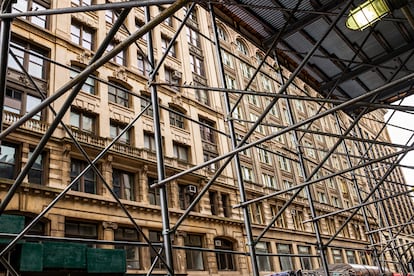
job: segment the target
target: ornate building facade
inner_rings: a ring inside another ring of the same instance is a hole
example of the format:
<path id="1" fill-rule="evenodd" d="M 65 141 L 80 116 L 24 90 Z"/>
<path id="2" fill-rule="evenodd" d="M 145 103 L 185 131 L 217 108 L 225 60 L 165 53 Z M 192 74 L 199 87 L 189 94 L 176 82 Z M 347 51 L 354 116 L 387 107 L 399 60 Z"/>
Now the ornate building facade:
<path id="1" fill-rule="evenodd" d="M 62 243 L 87 244 L 89 248 L 125 251 L 126 272 L 131 275 L 146 275 L 157 255 L 146 244 L 146 239 L 156 244 L 162 242 L 162 225 L 159 190 L 149 186 L 157 182 L 156 140 L 151 102 L 150 85 L 157 85 L 166 177 L 171 176 L 232 151 L 228 121 L 232 119 L 237 137 L 240 141 L 257 120 L 290 73 L 269 57 L 253 81 L 249 82 L 265 54 L 227 25 L 217 22 L 226 85 L 231 91 L 229 98 L 234 109 L 230 117 L 226 112 L 223 92 L 208 87 L 221 87 L 219 65 L 215 50 L 212 19 L 206 9 L 196 6 L 168 53 L 153 83 L 148 82 L 152 69 L 147 56 L 149 39 L 153 40 L 155 61 L 161 60 L 189 8 L 181 10 L 153 28 L 151 37 L 143 36 L 89 76 L 62 120 L 92 161 L 133 121 L 133 126 L 95 163 L 99 174 L 88 167 L 89 163 L 62 125 L 58 126 L 4 212 L 11 220 L 23 217 L 26 225 L 38 214 L 64 189 L 72 183 L 71 188 L 28 233 L 39 241 L 57 246 L 52 237 Z M 301 190 L 256 245 L 258 267 L 263 275 L 276 271 L 321 268 L 320 255 L 310 208 L 309 196 L 318 216 L 334 212 L 339 214 L 320 218 L 318 224 L 322 241 L 328 241 L 347 220 L 353 209 L 387 171 L 387 164 L 345 171 L 364 159 L 375 159 L 393 151 L 386 132 L 382 131 L 384 111 L 376 110 L 370 113 L 349 135 L 356 138 L 342 143 L 313 176 L 309 191 Z M 3 126 L 8 127 L 72 79 L 86 67 L 119 15 L 117 11 L 100 10 L 45 16 L 19 17 L 13 21 L 4 109 Z M 248 201 L 271 194 L 275 195 L 248 205 L 253 236 L 259 235 L 296 191 L 293 187 L 302 184 L 321 161 L 352 122 L 352 118 L 344 112 L 337 112 L 303 126 L 297 132 L 291 131 L 239 152 L 240 169 Z M 241 202 L 236 167 L 232 162 L 221 173 L 171 238 L 174 246 L 174 270 L 180 275 L 251 275 L 251 264 L 246 254 L 248 242 L 242 208 L 233 208 Z M 381 243 L 384 237 L 380 232 L 368 233 L 367 223 L 372 231 L 387 226 L 380 217 L 387 217 L 389 224 L 403 224 L 413 215 L 413 201 L 405 194 L 401 197 L 390 199 L 381 206 L 370 204 L 356 214 L 343 228 L 325 251 L 328 263 L 350 263 L 376 265 L 372 243 Z M 4 196 L 22 169 L 68 97 L 66 93 L 2 140 L 0 158 L 0 197 Z M 286 91 L 293 98 L 280 98 L 247 141 L 256 141 L 324 111 L 331 105 L 318 102 L 318 93 L 299 78 Z M 171 224 L 178 220 L 224 162 L 218 161 L 166 183 Z M 146 23 L 145 8 L 133 8 L 108 47 L 109 51 Z M 91 0 L 19 1 L 13 7 L 13 12 L 92 5 Z M 70 267 L 47 263 L 46 244 L 43 250 L 43 267 L 22 269 L 27 275 L 82 275 L 87 270 L 81 266 Z M 387 187 L 378 198 L 408 191 L 401 171 L 397 167 L 387 178 Z M 386 266 L 395 271 L 400 270 L 398 263 L 393 263 L 396 252 L 383 253 Z M 405 228 L 399 245 L 410 242 L 413 231 L 412 226 Z M 153 275 L 165 275 L 165 266 L 159 261 L 154 264 Z M 165 9 L 161 6 L 149 6 L 150 14 L 153 18 Z M 143 231 L 139 234 L 128 217 L 128 212 Z M 247 87 L 261 93 L 239 93 Z M 122 209 L 114 198 L 113 193 L 120 199 L 126 210 Z M 69 246 L 66 254 L 72 254 L 79 248 Z M 379 140 L 372 147 L 364 140 Z M 409 249 L 404 258 L 408 262 L 412 254 Z M 304 158 L 303 167 L 298 156 L 298 150 Z M 324 177 L 341 171 L 345 172 L 328 178 Z M 95 4 L 105 4 L 104 0 L 97 0 Z M 25 267 L 22 260 L 17 268 Z"/>

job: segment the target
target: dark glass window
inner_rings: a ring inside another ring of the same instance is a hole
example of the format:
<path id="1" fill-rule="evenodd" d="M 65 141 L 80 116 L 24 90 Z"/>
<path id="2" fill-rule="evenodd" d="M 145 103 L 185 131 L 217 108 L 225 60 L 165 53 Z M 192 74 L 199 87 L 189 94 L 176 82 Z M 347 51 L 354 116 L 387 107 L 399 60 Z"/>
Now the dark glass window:
<path id="1" fill-rule="evenodd" d="M 160 205 L 160 192 L 158 188 L 149 188 L 151 187 L 147 188 L 149 189 L 148 194 L 149 192 L 149 203 L 153 205 Z M 153 184 L 157 181 L 157 179 L 150 177 L 148 177 L 148 186 L 151 186 Z"/>
<path id="2" fill-rule="evenodd" d="M 228 270 L 232 271 L 235 270 L 234 259 L 233 254 L 229 252 L 230 253 L 218 252 L 220 253 L 216 253 L 216 258 L 218 270 Z M 215 249 L 228 250 L 233 250 L 233 244 L 232 242 L 225 239 L 222 239 L 218 238 L 214 240 L 215 245 Z"/>
<path id="3" fill-rule="evenodd" d="M 115 83 L 112 83 L 108 85 L 108 100 L 111 102 L 116 103 L 125 107 L 129 107 L 129 96 L 128 89 L 120 85 Z"/>
<path id="4" fill-rule="evenodd" d="M 183 129 L 184 129 L 184 117 L 181 115 L 179 114 L 182 114 L 181 111 L 178 110 L 174 108 L 169 107 L 175 112 L 170 111 L 169 114 L 170 121 L 170 125 Z"/>
<path id="5" fill-rule="evenodd" d="M 113 170 L 112 174 L 113 180 L 113 190 L 115 193 L 120 199 L 133 200 L 133 174 L 122 170 L 114 169 Z"/>
<path id="6" fill-rule="evenodd" d="M 44 155 L 46 154 L 40 154 L 36 159 L 34 164 L 32 166 L 28 174 L 28 179 L 30 183 L 39 184 L 44 184 L 45 177 L 44 166 L 45 164 L 44 159 Z M 32 155 L 33 151 L 31 150 L 29 153 L 29 159 Z"/>
<path id="7" fill-rule="evenodd" d="M 41 103 L 41 98 L 35 95 L 28 93 L 32 91 L 17 90 L 13 88 L 7 87 L 6 92 L 4 106 L 4 110 L 21 115 L 25 115 L 38 105 Z M 31 118 L 37 120 L 42 120 L 42 112 L 39 112 Z"/>
<path id="8" fill-rule="evenodd" d="M 82 238 L 84 238 L 97 239 L 98 237 L 97 225 L 96 224 L 80 222 L 72 221 L 66 221 L 65 224 L 65 237 Z"/>
<path id="9" fill-rule="evenodd" d="M 151 67 L 146 57 L 145 58 L 142 54 L 138 53 L 137 56 L 137 64 L 138 70 L 140 74 L 145 76 L 148 77 L 150 72 L 151 72 Z"/>
<path id="10" fill-rule="evenodd" d="M 88 169 L 88 171 L 72 186 L 72 190 L 83 192 L 87 193 L 96 194 L 96 176 L 92 169 Z M 72 159 L 71 162 L 71 181 L 72 181 L 86 168 L 88 164 L 87 162 L 74 159 Z"/>
<path id="11" fill-rule="evenodd" d="M 149 231 L 149 240 L 152 242 L 162 242 L 163 238 L 161 232 L 159 231 Z M 154 267 L 156 269 L 163 269 L 165 268 L 165 264 L 158 258 L 158 260 Z M 148 249 L 150 250 L 150 254 L 151 264 L 153 263 L 157 256 L 157 255 L 152 249 Z M 161 256 L 163 256 L 164 261 L 165 259 L 165 254 L 162 253 Z M 159 247 L 155 247 L 156 250 L 158 250 L 161 248 Z"/>
<path id="12" fill-rule="evenodd" d="M 18 147 L 15 145 L 10 144 L 6 143 L 2 143 L 0 146 L 0 178 L 13 179 L 14 179 L 16 172 L 16 160 L 18 151 Z"/>
<path id="13" fill-rule="evenodd" d="M 140 269 L 140 251 L 138 246 L 130 245 L 115 245 L 116 250 L 117 249 L 124 249 L 126 253 L 126 258 L 127 268 L 130 269 Z M 135 241 L 135 242 L 139 241 L 139 236 L 138 232 L 134 229 L 130 228 L 118 227 L 114 232 L 114 240 L 117 241 Z"/>
<path id="14" fill-rule="evenodd" d="M 174 157 L 181 161 L 188 162 L 189 160 L 189 148 L 188 146 L 177 143 L 173 143 L 173 147 Z"/>
<path id="15" fill-rule="evenodd" d="M 196 250 L 186 250 L 186 257 L 187 269 L 190 270 L 204 270 L 203 258 L 203 254 L 202 251 Z M 190 247 L 194 247 L 201 248 L 202 246 L 202 236 L 198 235 L 191 234 L 187 234 L 184 239 L 184 245 Z"/>

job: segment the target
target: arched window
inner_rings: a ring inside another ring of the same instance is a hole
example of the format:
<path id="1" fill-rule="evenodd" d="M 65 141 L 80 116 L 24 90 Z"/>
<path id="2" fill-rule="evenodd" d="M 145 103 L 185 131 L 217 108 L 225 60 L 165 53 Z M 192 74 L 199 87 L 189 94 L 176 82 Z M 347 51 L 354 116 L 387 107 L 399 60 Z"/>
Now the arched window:
<path id="1" fill-rule="evenodd" d="M 218 25 L 217 31 L 220 39 L 224 40 L 225 41 L 229 41 L 229 39 L 227 33 L 224 29 L 223 27 L 219 26 Z"/>
<path id="2" fill-rule="evenodd" d="M 236 44 L 238 51 L 239 51 L 245 55 L 248 55 L 248 49 L 245 43 L 242 41 L 238 39 L 236 40 Z"/>
<path id="3" fill-rule="evenodd" d="M 217 252 L 216 255 L 217 264 L 218 270 L 235 270 L 234 259 L 232 253 L 222 252 Z M 233 242 L 229 241 L 230 240 L 219 238 L 214 239 L 215 249 L 226 250 L 233 250 Z"/>

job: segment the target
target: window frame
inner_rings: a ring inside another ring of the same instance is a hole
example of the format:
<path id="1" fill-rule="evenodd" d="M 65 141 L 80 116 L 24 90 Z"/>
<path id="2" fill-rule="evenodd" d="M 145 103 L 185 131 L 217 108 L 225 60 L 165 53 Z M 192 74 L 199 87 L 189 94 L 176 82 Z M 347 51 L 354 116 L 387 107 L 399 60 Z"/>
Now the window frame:
<path id="1" fill-rule="evenodd" d="M 83 48 L 88 49 L 86 50 L 93 51 L 95 46 L 94 40 L 95 42 L 95 30 L 92 28 L 72 18 L 70 27 L 71 27 L 70 33 L 71 35 L 71 41 L 76 44 Z M 76 27 L 79 31 L 79 36 L 76 36 L 73 32 L 73 28 L 75 28 Z M 86 38 L 88 34 L 90 36 L 90 40 L 89 42 Z M 77 40 L 76 41 L 73 39 L 77 38 Z"/>
<path id="2" fill-rule="evenodd" d="M 89 168 L 87 172 L 79 179 L 78 178 L 78 183 L 73 184 L 71 188 L 72 191 L 76 191 L 86 193 L 93 194 L 97 194 L 98 189 L 97 184 L 97 177 L 95 173 L 92 168 Z M 79 159 L 73 158 L 71 158 L 70 170 L 70 174 L 71 184 L 75 178 L 88 166 L 88 162 Z M 91 192 L 88 190 L 87 181 L 91 182 L 92 185 L 93 183 L 93 191 Z M 74 165 L 79 166 L 74 170 L 76 171 L 73 171 L 73 167 Z"/>
<path id="3" fill-rule="evenodd" d="M 108 102 L 116 104 L 127 108 L 131 108 L 130 89 L 119 83 L 111 81 L 110 80 L 107 86 L 108 96 Z"/>
<path id="4" fill-rule="evenodd" d="M 130 172 L 123 170 L 115 168 L 113 168 L 112 171 L 112 188 L 114 193 L 121 199 L 132 201 L 134 200 L 134 174 Z M 115 177 L 119 177 L 119 181 L 115 181 Z M 129 183 L 129 184 L 125 182 L 127 178 Z M 119 183 L 120 184 L 115 186 L 115 183 Z M 128 195 L 129 192 L 129 197 Z"/>

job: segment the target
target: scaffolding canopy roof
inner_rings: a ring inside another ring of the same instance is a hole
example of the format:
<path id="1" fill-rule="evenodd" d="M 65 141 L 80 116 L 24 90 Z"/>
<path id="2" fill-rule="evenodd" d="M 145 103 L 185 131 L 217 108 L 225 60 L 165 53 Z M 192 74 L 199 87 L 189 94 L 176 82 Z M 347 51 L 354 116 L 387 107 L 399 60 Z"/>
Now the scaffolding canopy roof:
<path id="1" fill-rule="evenodd" d="M 414 68 L 413 48 L 414 44 L 414 29 L 408 22 L 413 22 L 411 14 L 412 7 L 408 6 L 395 10 L 374 25 L 362 31 L 356 31 L 348 29 L 345 24 L 349 11 L 363 1 L 343 1 L 321 0 L 317 1 L 311 0 L 296 1 L 278 0 L 231 0 L 215 6 L 217 13 L 223 21 L 233 26 L 246 37 L 250 38 L 260 48 L 267 51 L 274 40 L 278 39 L 276 47 L 282 64 L 292 71 L 303 61 L 307 54 L 322 37 L 329 31 L 327 36 L 301 72 L 300 76 L 321 94 L 326 97 L 331 95 L 336 98 L 347 100 L 357 97 L 369 91 L 380 88 L 393 81 L 398 80 L 412 73 Z M 402 97 L 412 94 L 412 84 L 413 80 L 410 78 L 395 85 L 388 87 L 375 99 L 375 103 L 391 103 Z M 342 12 L 344 12 L 337 23 L 329 30 L 335 19 Z M 345 111 L 353 112 L 352 108 Z"/>

